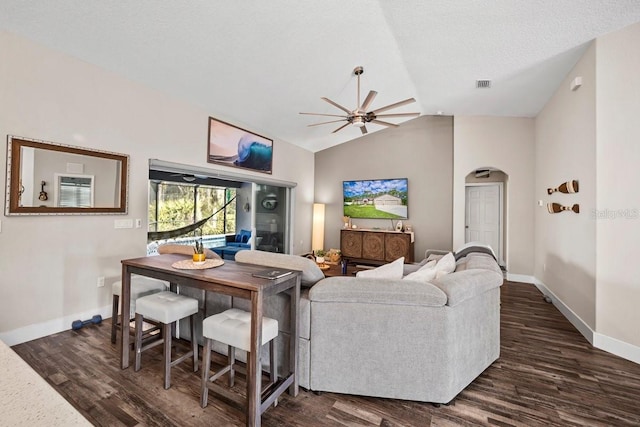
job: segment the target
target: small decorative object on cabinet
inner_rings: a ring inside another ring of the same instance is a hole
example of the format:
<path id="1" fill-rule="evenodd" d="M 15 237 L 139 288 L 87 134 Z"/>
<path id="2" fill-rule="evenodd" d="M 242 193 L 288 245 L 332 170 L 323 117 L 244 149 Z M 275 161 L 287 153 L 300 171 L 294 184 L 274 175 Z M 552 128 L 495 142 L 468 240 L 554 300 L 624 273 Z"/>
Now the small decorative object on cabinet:
<path id="1" fill-rule="evenodd" d="M 556 188 L 548 188 L 547 191 L 549 195 L 554 193 L 555 192 L 559 192 L 567 194 L 580 192 L 579 191 L 579 185 L 577 180 L 571 180 L 573 181 L 568 181 L 562 184 Z"/>
<path id="2" fill-rule="evenodd" d="M 576 213 L 580 212 L 579 208 L 579 204 L 574 204 L 571 206 L 564 206 L 558 203 L 547 203 L 548 212 L 551 213 L 558 213 L 564 211 L 572 211 Z"/>
<path id="3" fill-rule="evenodd" d="M 325 256 L 326 252 L 323 250 L 316 250 L 315 253 L 315 260 L 317 264 L 324 264 L 325 262 Z"/>
<path id="4" fill-rule="evenodd" d="M 344 224 L 343 228 L 348 229 L 352 228 L 351 227 L 351 218 L 348 216 L 343 216 L 343 224 Z"/>
<path id="5" fill-rule="evenodd" d="M 396 224 L 395 229 L 395 230 L 400 232 L 403 231 L 403 225 L 402 221 L 399 220 Z"/>
<path id="6" fill-rule="evenodd" d="M 332 248 L 325 254 L 325 258 L 328 258 L 328 261 L 325 262 L 329 262 L 333 264 L 337 264 L 340 262 L 341 256 L 341 252 L 339 249 L 335 249 Z"/>

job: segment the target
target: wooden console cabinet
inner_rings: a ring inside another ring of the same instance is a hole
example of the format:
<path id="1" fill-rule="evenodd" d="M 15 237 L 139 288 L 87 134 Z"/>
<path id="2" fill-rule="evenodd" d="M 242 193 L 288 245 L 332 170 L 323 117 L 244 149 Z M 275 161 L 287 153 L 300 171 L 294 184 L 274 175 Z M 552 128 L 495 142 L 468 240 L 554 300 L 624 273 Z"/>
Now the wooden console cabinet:
<path id="1" fill-rule="evenodd" d="M 377 230 L 341 229 L 340 249 L 343 257 L 351 261 L 372 264 L 384 264 L 395 260 L 401 257 L 405 257 L 405 263 L 412 263 L 414 260 L 414 249 L 413 234 L 402 232 Z"/>

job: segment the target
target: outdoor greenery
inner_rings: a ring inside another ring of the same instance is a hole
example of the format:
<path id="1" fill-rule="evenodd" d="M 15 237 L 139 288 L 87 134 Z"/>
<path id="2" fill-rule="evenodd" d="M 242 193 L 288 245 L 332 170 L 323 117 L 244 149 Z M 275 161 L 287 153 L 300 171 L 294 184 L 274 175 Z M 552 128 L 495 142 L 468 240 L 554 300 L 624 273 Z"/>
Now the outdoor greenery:
<path id="1" fill-rule="evenodd" d="M 372 218 L 389 219 L 393 219 L 404 218 L 401 216 L 397 215 L 387 212 L 381 211 L 376 209 L 374 205 L 352 205 L 344 205 L 344 215 L 353 218 Z"/>
<path id="2" fill-rule="evenodd" d="M 167 231 L 186 226 L 209 216 L 235 197 L 237 190 L 230 188 L 183 184 L 170 182 L 150 182 L 149 223 L 149 231 Z M 196 234 L 204 236 L 231 233 L 235 233 L 236 213 L 236 203 L 232 202 L 222 211 L 205 223 Z"/>

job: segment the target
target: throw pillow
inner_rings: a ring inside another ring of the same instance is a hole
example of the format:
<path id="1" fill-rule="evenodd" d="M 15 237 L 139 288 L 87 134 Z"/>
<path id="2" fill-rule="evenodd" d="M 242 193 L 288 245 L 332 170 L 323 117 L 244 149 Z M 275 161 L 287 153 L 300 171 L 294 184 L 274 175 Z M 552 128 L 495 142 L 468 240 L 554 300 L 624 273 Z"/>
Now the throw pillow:
<path id="1" fill-rule="evenodd" d="M 356 275 L 356 277 L 363 278 L 373 278 L 396 279 L 402 279 L 403 271 L 404 257 L 402 257 L 392 262 L 370 270 L 359 271 Z"/>
<path id="2" fill-rule="evenodd" d="M 402 279 L 411 280 L 425 282 L 429 282 L 436 278 L 437 272 L 435 268 L 436 264 L 436 261 L 429 261 L 417 271 L 409 274 Z"/>
<path id="3" fill-rule="evenodd" d="M 452 252 L 449 252 L 438 261 L 434 268 L 436 271 L 436 278 L 439 278 L 447 274 L 451 273 L 455 271 L 456 265 L 455 257 Z"/>

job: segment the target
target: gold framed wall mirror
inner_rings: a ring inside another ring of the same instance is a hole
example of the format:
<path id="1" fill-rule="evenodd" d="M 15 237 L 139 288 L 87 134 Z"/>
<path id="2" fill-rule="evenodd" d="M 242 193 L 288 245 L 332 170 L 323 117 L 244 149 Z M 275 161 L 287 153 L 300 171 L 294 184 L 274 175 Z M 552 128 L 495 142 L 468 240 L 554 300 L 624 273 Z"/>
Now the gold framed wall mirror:
<path id="1" fill-rule="evenodd" d="M 62 215 L 101 214 L 127 214 L 129 159 L 128 155 L 25 138 L 9 135 L 7 143 L 7 178 L 5 208 L 5 215 Z"/>

